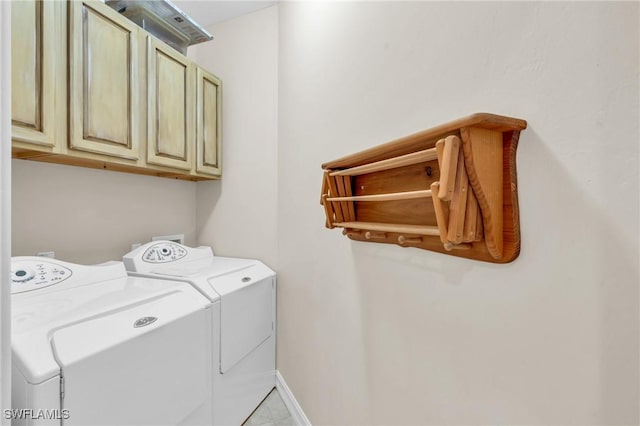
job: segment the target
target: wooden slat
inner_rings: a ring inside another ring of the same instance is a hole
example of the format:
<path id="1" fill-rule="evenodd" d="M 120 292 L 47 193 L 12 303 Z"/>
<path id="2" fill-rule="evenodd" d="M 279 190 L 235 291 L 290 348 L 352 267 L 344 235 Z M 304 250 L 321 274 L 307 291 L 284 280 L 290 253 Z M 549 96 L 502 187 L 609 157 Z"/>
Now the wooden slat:
<path id="1" fill-rule="evenodd" d="M 444 147 L 445 139 L 441 139 L 435 144 L 437 154 L 437 158 L 439 166 L 440 171 L 440 175 L 442 175 L 442 170 L 444 158 Z"/>
<path id="2" fill-rule="evenodd" d="M 321 189 L 320 204 L 322 205 L 324 201 L 323 202 L 323 197 L 324 195 L 328 195 L 329 185 L 328 187 L 329 172 L 325 170 L 323 174 L 322 184 Z"/>
<path id="3" fill-rule="evenodd" d="M 326 193 L 323 197 L 322 203 L 324 207 L 326 216 L 326 227 L 330 229 L 333 229 L 334 227 L 333 223 L 334 219 L 334 213 L 332 203 L 331 203 L 326 200 L 327 196 Z"/>
<path id="4" fill-rule="evenodd" d="M 381 223 L 361 222 L 354 221 L 356 222 L 338 222 L 334 223 L 334 226 L 364 230 L 387 232 L 406 234 L 439 236 L 439 232 L 438 227 L 434 226 L 414 225 L 405 225 Z"/>
<path id="5" fill-rule="evenodd" d="M 344 221 L 345 215 L 343 214 L 342 205 L 341 203 L 336 203 L 334 207 L 334 211 L 337 223 Z M 329 188 L 329 192 L 331 196 L 338 196 L 339 194 L 336 183 L 335 179 L 329 177 L 328 182 Z"/>
<path id="6" fill-rule="evenodd" d="M 439 197 L 435 196 L 436 197 L 432 197 L 436 219 L 439 230 L 441 240 L 443 244 L 448 242 L 447 235 L 447 228 L 449 220 L 449 210 L 445 203 L 440 200 Z M 432 182 L 431 189 L 434 194 L 438 194 L 440 182 Z"/>
<path id="7" fill-rule="evenodd" d="M 446 201 L 451 201 L 453 195 L 456 182 L 457 171 L 459 162 L 461 141 L 457 136 L 448 136 L 444 142 L 444 147 L 442 157 L 442 162 L 440 172 L 440 191 L 438 195 L 441 200 Z"/>
<path id="8" fill-rule="evenodd" d="M 335 180 L 335 184 L 337 191 L 339 197 L 346 197 L 346 190 L 343 179 L 339 175 L 332 178 Z M 339 202 L 343 217 L 345 221 L 355 220 L 355 213 L 353 218 L 350 216 L 349 205 L 351 203 L 344 201 Z"/>
<path id="9" fill-rule="evenodd" d="M 450 205 L 450 213 L 447 239 L 456 245 L 462 243 L 466 208 L 468 195 L 468 179 L 464 162 L 464 158 L 461 154 L 458 158 L 458 163 L 455 187 Z"/>
<path id="10" fill-rule="evenodd" d="M 380 161 L 342 170 L 331 172 L 331 176 L 356 176 L 364 174 L 406 166 L 429 161 L 437 159 L 437 155 L 435 147 L 430 149 L 424 150 Z"/>
<path id="11" fill-rule="evenodd" d="M 335 202 L 340 201 L 370 201 L 374 202 L 381 201 L 386 201 L 401 200 L 423 198 L 430 198 L 432 195 L 432 190 L 418 190 L 416 191 L 410 191 L 393 193 L 365 195 L 358 196 L 336 197 L 327 198 L 327 201 Z"/>
<path id="12" fill-rule="evenodd" d="M 352 185 L 350 176 L 343 176 L 342 178 L 344 183 L 345 195 L 347 198 L 353 195 Z M 348 211 L 348 215 L 347 220 L 350 221 L 355 221 L 356 217 L 354 203 L 349 201 L 347 204 Z"/>

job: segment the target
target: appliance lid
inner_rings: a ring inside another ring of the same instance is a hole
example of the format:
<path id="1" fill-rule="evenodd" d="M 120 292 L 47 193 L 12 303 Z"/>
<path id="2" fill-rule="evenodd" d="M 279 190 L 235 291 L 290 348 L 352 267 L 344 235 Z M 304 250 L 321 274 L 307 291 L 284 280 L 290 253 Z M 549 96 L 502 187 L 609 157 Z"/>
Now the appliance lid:
<path id="1" fill-rule="evenodd" d="M 84 323 L 98 324 L 97 320 L 104 319 L 101 331 L 95 335 L 96 341 L 84 339 L 78 341 L 75 349 L 66 348 L 80 357 L 85 356 L 103 348 L 147 332 L 188 312 L 210 306 L 210 302 L 186 283 L 148 278 L 128 277 L 54 292 L 22 294 L 12 298 L 12 346 L 14 363 L 30 383 L 37 384 L 57 375 L 62 367 L 57 361 L 52 346 L 52 336 L 69 327 L 79 331 Z M 115 324 L 119 317 L 128 320 L 127 325 L 111 329 L 105 325 Z M 138 320 L 140 325 L 135 327 Z"/>
<path id="2" fill-rule="evenodd" d="M 75 425 L 98 424 L 165 425 L 183 424 L 184 419 L 211 402 L 212 358 L 213 345 L 212 309 L 204 309 L 184 292 L 173 292 L 141 304 L 64 327 L 53 332 L 51 341 L 64 378 L 64 405 L 72 415 L 64 424 Z"/>

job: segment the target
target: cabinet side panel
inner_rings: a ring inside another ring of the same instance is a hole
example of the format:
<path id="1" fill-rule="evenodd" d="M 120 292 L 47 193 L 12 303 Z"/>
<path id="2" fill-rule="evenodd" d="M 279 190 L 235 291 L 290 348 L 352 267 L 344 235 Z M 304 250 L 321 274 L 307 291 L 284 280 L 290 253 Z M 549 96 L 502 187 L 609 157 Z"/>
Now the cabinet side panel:
<path id="1" fill-rule="evenodd" d="M 204 141 L 203 148 L 203 153 L 204 165 L 218 168 L 218 155 L 217 151 L 218 143 L 218 123 L 217 117 L 218 115 L 217 106 L 218 86 L 206 78 L 202 79 L 203 101 L 203 137 Z"/>

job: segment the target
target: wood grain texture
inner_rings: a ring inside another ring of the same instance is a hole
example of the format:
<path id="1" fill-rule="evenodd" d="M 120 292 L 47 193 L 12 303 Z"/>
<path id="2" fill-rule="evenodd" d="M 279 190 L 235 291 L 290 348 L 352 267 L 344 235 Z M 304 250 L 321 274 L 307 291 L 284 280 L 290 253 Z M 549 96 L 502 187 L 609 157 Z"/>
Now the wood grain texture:
<path id="1" fill-rule="evenodd" d="M 330 174 L 333 176 L 356 176 L 368 173 L 372 173 L 420 163 L 430 161 L 437 159 L 437 154 L 435 148 L 425 150 L 400 156 L 391 158 L 377 162 L 367 164 L 343 170 L 335 171 Z"/>
<path id="2" fill-rule="evenodd" d="M 348 212 L 343 212 L 342 203 L 332 203 L 332 209 L 335 216 L 335 222 L 341 222 L 345 221 L 345 218 L 348 217 Z M 338 191 L 337 186 L 336 180 L 334 177 L 328 176 L 329 195 L 334 196 L 338 196 L 340 195 Z"/>
<path id="3" fill-rule="evenodd" d="M 373 202 L 388 201 L 403 200 L 421 198 L 429 198 L 433 195 L 431 190 L 421 190 L 417 191 L 413 191 L 394 193 L 367 195 L 356 196 L 336 197 L 328 198 L 327 201 L 368 201 Z"/>
<path id="4" fill-rule="evenodd" d="M 437 196 L 435 196 L 438 192 L 440 188 L 440 182 L 433 182 L 431 186 L 434 196 L 432 198 L 437 225 L 439 229 L 441 242 L 444 244 L 449 242 L 448 237 L 449 209 L 448 205 L 444 202 Z"/>
<path id="5" fill-rule="evenodd" d="M 12 3 L 12 50 L 11 54 L 12 80 L 12 140 L 22 147 L 32 146 L 35 150 L 51 152 L 64 143 L 67 127 L 58 125 L 66 119 L 66 50 L 61 42 L 66 42 L 66 26 L 62 16 L 66 11 L 66 4 L 59 2 L 43 2 L 30 0 Z"/>
<path id="6" fill-rule="evenodd" d="M 463 155 L 459 155 L 459 170 L 461 174 L 456 174 L 458 198 L 465 209 L 465 214 L 459 217 L 458 224 L 462 225 L 460 244 L 441 237 L 449 233 L 450 229 L 443 230 L 452 221 L 439 220 L 435 200 L 441 201 L 439 217 L 443 217 L 448 204 L 434 196 L 427 210 L 421 199 L 395 200 L 398 193 L 431 189 L 433 195 L 439 189 L 440 167 L 443 157 L 442 144 L 436 146 L 436 156 L 439 161 L 419 164 L 354 176 L 353 187 L 355 196 L 349 198 L 356 206 L 356 221 L 337 222 L 332 225 L 345 228 L 342 232 L 352 240 L 379 242 L 419 248 L 471 259 L 497 263 L 511 262 L 518 256 L 520 249 L 520 235 L 516 171 L 516 151 L 520 132 L 520 128 L 512 129 L 496 126 L 453 129 L 453 133 L 462 135 Z M 425 235 L 416 234 L 416 227 L 429 226 L 430 232 Z M 462 174 L 468 173 L 468 182 L 466 191 Z M 492 236 L 487 241 L 482 237 L 488 233 Z M 526 122 L 520 120 L 520 124 L 526 127 Z M 420 134 L 433 134 L 429 130 Z M 435 146 L 438 139 L 432 141 Z"/>
<path id="7" fill-rule="evenodd" d="M 195 83 L 195 69 L 193 63 L 167 45 L 148 35 L 147 42 L 147 87 L 148 109 L 147 134 L 147 162 L 151 163 L 184 170 L 191 170 L 193 165 L 193 153 L 196 144 L 195 133 L 196 122 L 195 117 L 196 98 Z"/>
<path id="8" fill-rule="evenodd" d="M 399 233 L 402 234 L 416 235 L 439 236 L 439 229 L 435 226 L 406 225 L 382 223 L 376 223 L 355 221 L 353 222 L 348 222 L 334 223 L 335 226 L 359 230 L 364 230 Z"/>
<path id="9" fill-rule="evenodd" d="M 459 167 L 464 167 L 464 164 L 459 162 L 461 143 L 460 139 L 456 136 L 448 136 L 444 141 L 441 157 L 440 168 L 441 172 L 440 181 L 440 191 L 438 195 L 439 198 L 444 201 L 451 201 L 454 194 L 454 189 L 456 186 L 456 178 L 458 174 Z M 438 144 L 436 144 L 436 149 L 438 149 Z"/>
<path id="10" fill-rule="evenodd" d="M 142 113 L 138 107 L 141 97 L 140 79 L 139 31 L 137 26 L 107 6 L 99 2 L 78 1 L 68 3 L 69 11 L 69 110 L 70 114 L 69 137 L 69 145 L 71 149 L 93 152 L 121 158 L 137 159 L 139 155 L 139 125 Z"/>
<path id="11" fill-rule="evenodd" d="M 469 183 L 463 156 L 459 155 L 453 195 L 449 206 L 450 210 L 448 226 L 448 234 L 447 239 L 454 244 L 462 244 L 468 195 L 468 191 Z"/>
<path id="12" fill-rule="evenodd" d="M 463 231 L 463 235 L 462 242 L 469 242 L 476 241 L 476 232 L 478 220 L 479 208 L 475 195 L 471 186 L 469 186 L 468 191 L 467 203 Z"/>
<path id="13" fill-rule="evenodd" d="M 343 184 L 345 190 L 344 195 L 345 193 L 345 198 L 349 198 L 353 196 L 352 182 L 350 176 L 342 176 Z M 347 202 L 348 216 L 348 221 L 355 221 L 356 219 L 355 208 L 352 200 Z"/>
<path id="14" fill-rule="evenodd" d="M 461 129 L 463 144 L 464 158 L 470 182 L 483 215 L 484 235 L 488 250 L 495 259 L 501 259 L 503 254 L 503 138 L 501 132 L 479 128 L 472 127 Z"/>
<path id="15" fill-rule="evenodd" d="M 222 172 L 221 160 L 222 154 L 222 84 L 220 79 L 213 74 L 199 67 L 197 67 L 196 77 L 197 97 L 196 116 L 197 114 L 196 145 L 197 156 L 196 163 L 196 172 L 216 176 L 221 176 Z"/>
<path id="16" fill-rule="evenodd" d="M 14 125 L 18 125 L 36 130 L 42 131 L 41 118 L 43 106 L 42 102 L 43 80 L 43 56 L 44 52 L 42 43 L 43 33 L 43 3 L 35 1 L 20 1 L 12 5 L 12 54 L 11 58 L 12 72 L 12 121 Z"/>
<path id="17" fill-rule="evenodd" d="M 459 134 L 460 127 L 467 127 L 471 126 L 503 132 L 515 130 L 522 130 L 526 128 L 527 124 L 525 120 L 485 113 L 478 113 L 470 116 L 449 122 L 411 135 L 353 154 L 322 164 L 322 169 L 339 169 L 357 166 L 398 156 L 434 147 L 436 142 L 440 139 L 451 134 Z"/>

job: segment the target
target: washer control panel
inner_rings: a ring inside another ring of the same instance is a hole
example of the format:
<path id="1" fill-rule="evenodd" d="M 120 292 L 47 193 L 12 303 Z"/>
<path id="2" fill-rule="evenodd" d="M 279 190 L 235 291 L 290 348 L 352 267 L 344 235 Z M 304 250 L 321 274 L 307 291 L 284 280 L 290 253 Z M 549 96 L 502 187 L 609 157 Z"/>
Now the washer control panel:
<path id="1" fill-rule="evenodd" d="M 46 287 L 57 284 L 67 279 L 72 276 L 72 270 L 59 264 L 47 261 L 33 260 L 22 260 L 20 261 L 12 261 L 11 266 L 12 294 L 20 293 Z"/>
<path id="2" fill-rule="evenodd" d="M 187 252 L 184 247 L 178 244 L 166 242 L 158 243 L 151 246 L 145 251 L 142 257 L 145 262 L 152 263 L 165 263 L 174 261 L 182 258 L 186 256 Z"/>

